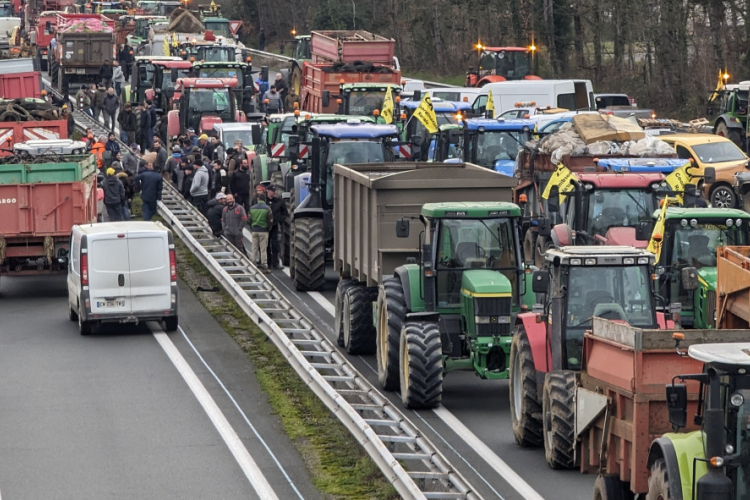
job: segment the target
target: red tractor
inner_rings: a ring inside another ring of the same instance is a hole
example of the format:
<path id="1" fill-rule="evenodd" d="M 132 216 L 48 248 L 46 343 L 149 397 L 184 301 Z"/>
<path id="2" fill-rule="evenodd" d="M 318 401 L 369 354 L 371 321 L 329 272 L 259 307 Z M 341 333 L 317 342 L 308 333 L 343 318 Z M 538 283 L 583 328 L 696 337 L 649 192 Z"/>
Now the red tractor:
<path id="1" fill-rule="evenodd" d="M 247 122 L 246 114 L 237 108 L 233 90 L 238 86 L 238 80 L 234 78 L 182 78 L 175 83 L 175 92 L 181 94 L 178 109 L 170 110 L 167 116 L 167 134 L 169 139 L 185 133 L 188 128 L 193 128 L 198 135 L 212 131 L 213 125 L 218 123 L 241 122 Z"/>
<path id="2" fill-rule="evenodd" d="M 534 47 L 487 47 L 477 44 L 479 52 L 479 59 L 478 70 L 471 67 L 467 73 L 466 82 L 466 87 L 482 87 L 490 83 L 512 80 L 539 80 L 539 77 L 532 75 L 532 66 Z"/>

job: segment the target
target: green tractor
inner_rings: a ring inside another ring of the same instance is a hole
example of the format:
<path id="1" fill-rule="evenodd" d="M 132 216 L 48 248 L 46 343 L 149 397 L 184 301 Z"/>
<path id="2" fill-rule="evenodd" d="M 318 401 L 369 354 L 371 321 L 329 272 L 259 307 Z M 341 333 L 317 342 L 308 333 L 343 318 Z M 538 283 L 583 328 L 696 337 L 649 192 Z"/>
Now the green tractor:
<path id="1" fill-rule="evenodd" d="M 663 234 L 652 235 L 661 242 L 661 248 L 657 256 L 655 284 L 659 309 L 679 316 L 679 325 L 683 328 L 707 329 L 714 328 L 716 300 L 716 248 L 722 246 L 750 245 L 750 214 L 736 209 L 671 207 L 666 208 Z"/>
<path id="2" fill-rule="evenodd" d="M 744 150 L 746 150 L 746 134 L 747 126 L 749 82 L 742 82 L 739 84 L 734 84 L 726 85 L 722 91 L 712 95 L 716 95 L 720 98 L 719 111 L 720 115 L 715 121 L 713 127 L 713 133 L 722 136 L 727 137 Z"/>
<path id="3" fill-rule="evenodd" d="M 384 280 L 379 292 L 376 313 L 376 350 L 379 380 L 386 391 L 400 389 L 403 403 L 408 408 L 434 408 L 441 402 L 443 375 L 458 370 L 473 371 L 479 378 L 492 380 L 508 378 L 513 328 L 518 314 L 533 304 L 530 284 L 531 274 L 525 272 L 519 239 L 521 211 L 517 205 L 506 202 L 426 203 L 421 210 L 422 236 L 418 260 L 396 268 L 394 276 Z M 397 237 L 409 237 L 408 219 L 397 224 Z"/>

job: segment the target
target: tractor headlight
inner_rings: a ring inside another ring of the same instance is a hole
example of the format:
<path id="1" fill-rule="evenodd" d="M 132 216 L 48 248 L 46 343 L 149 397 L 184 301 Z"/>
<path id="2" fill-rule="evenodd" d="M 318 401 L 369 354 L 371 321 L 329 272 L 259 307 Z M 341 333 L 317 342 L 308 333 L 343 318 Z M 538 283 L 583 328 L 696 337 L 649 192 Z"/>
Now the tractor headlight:
<path id="1" fill-rule="evenodd" d="M 730 398 L 730 401 L 733 406 L 738 407 L 742 406 L 744 402 L 744 398 L 742 394 L 738 393 L 733 393 Z"/>
<path id="2" fill-rule="evenodd" d="M 729 444 L 728 443 L 725 447 L 725 452 L 729 455 L 733 454 L 734 453 L 734 449 L 733 445 Z"/>
<path id="3" fill-rule="evenodd" d="M 584 265 L 596 265 L 596 259 L 594 258 L 588 258 L 584 260 Z"/>
<path id="4" fill-rule="evenodd" d="M 738 219 L 735 221 L 735 225 L 738 227 L 742 225 L 742 219 Z"/>
<path id="5" fill-rule="evenodd" d="M 686 219 L 682 219 L 680 222 L 680 225 L 683 227 L 687 227 L 688 225 L 688 221 Z"/>
<path id="6" fill-rule="evenodd" d="M 728 227 L 732 227 L 733 223 L 734 223 L 732 219 L 728 219 L 726 220 L 726 224 Z"/>
<path id="7" fill-rule="evenodd" d="M 475 324 L 510 324 L 510 316 L 475 316 Z"/>
<path id="8" fill-rule="evenodd" d="M 693 228 L 697 227 L 698 221 L 695 219 L 691 219 L 690 222 L 690 226 Z"/>

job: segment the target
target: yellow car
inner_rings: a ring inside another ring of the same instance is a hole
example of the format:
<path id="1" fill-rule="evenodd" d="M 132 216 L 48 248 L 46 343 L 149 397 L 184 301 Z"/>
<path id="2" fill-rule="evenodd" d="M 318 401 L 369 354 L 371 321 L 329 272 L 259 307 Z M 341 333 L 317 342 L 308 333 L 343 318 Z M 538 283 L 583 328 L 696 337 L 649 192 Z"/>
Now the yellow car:
<path id="1" fill-rule="evenodd" d="M 709 185 L 705 183 L 702 187 L 703 196 L 713 207 L 722 208 L 733 208 L 738 206 L 738 197 L 732 188 L 735 173 L 744 171 L 750 167 L 750 160 L 741 149 L 726 137 L 710 134 L 698 134 L 687 133 L 683 134 L 674 134 L 660 135 L 659 138 L 674 147 L 680 159 L 692 159 L 702 174 L 704 167 L 714 167 L 716 171 L 716 181 Z"/>

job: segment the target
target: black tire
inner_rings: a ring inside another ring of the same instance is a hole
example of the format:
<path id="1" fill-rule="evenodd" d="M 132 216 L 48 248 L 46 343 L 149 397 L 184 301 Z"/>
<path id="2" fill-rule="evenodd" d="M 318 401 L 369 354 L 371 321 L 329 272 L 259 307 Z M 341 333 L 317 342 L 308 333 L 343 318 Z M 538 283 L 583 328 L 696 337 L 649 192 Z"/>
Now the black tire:
<path id="1" fill-rule="evenodd" d="M 541 235 L 536 238 L 535 250 L 534 255 L 534 265 L 540 269 L 543 269 L 545 266 L 545 262 L 544 257 L 547 250 L 554 248 L 554 242 L 549 238 Z"/>
<path id="2" fill-rule="evenodd" d="M 289 80 L 289 87 L 294 89 L 297 96 L 301 96 L 302 76 L 302 71 L 300 67 L 295 63 L 292 68 L 290 73 Z"/>
<path id="3" fill-rule="evenodd" d="M 78 318 L 78 323 L 79 331 L 80 335 L 85 336 L 90 335 L 92 332 L 92 327 L 91 322 L 82 320 L 82 317 L 79 313 Z"/>
<path id="4" fill-rule="evenodd" d="M 178 316 L 172 316 L 166 317 L 163 321 L 164 330 L 167 332 L 173 332 L 177 330 L 179 322 L 178 321 Z"/>
<path id="5" fill-rule="evenodd" d="M 608 475 L 603 475 L 599 474 L 595 482 L 594 489 L 593 500 L 631 500 L 633 495 L 629 488 L 629 484 L 620 480 L 618 476 Z"/>
<path id="6" fill-rule="evenodd" d="M 743 143 L 742 135 L 739 129 L 735 128 L 729 128 L 723 120 L 717 124 L 716 130 L 716 134 L 727 138 L 734 142 L 738 147 L 743 148 L 744 144 Z"/>
<path id="7" fill-rule="evenodd" d="M 49 61 L 49 74 L 52 86 L 58 86 L 59 66 L 56 60 L 53 59 Z"/>
<path id="8" fill-rule="evenodd" d="M 720 184 L 712 187 L 709 194 L 709 201 L 714 208 L 735 208 L 737 205 L 737 197 L 731 186 L 724 184 Z"/>
<path id="9" fill-rule="evenodd" d="M 645 497 L 645 500 L 672 500 L 674 497 L 670 494 L 669 487 L 669 481 L 666 464 L 663 458 L 660 458 L 655 461 L 651 467 L 651 472 L 648 481 L 648 492 Z"/>
<path id="10" fill-rule="evenodd" d="M 325 282 L 325 249 L 323 220 L 318 218 L 302 218 L 294 221 L 295 227 L 293 257 L 295 261 L 294 283 L 297 291 L 313 291 L 320 290 Z"/>
<path id="11" fill-rule="evenodd" d="M 64 72 L 64 68 L 60 67 L 59 68 L 58 85 L 58 89 L 61 94 L 66 95 L 68 92 L 69 86 L 68 82 L 68 78 Z"/>
<path id="12" fill-rule="evenodd" d="M 523 246 L 524 262 L 531 264 L 535 264 L 535 241 L 537 233 L 528 228 L 524 237 Z"/>
<path id="13" fill-rule="evenodd" d="M 441 403 L 443 374 L 442 357 L 442 350 L 440 334 L 437 324 L 429 322 L 407 322 L 400 337 L 399 362 L 401 377 L 400 384 L 402 401 L 407 408 L 416 409 L 431 409 L 436 407 Z"/>
<path id="14" fill-rule="evenodd" d="M 296 271 L 295 260 L 292 256 L 292 250 L 295 246 L 295 242 L 296 238 L 295 237 L 294 224 L 291 224 L 289 228 L 290 249 L 289 252 L 290 252 L 289 268 L 290 278 L 294 283 L 295 279 L 295 273 Z"/>
<path id="15" fill-rule="evenodd" d="M 383 284 L 380 288 L 378 296 L 378 321 L 376 329 L 376 354 L 379 383 L 384 390 L 395 391 L 399 389 L 400 383 L 399 358 L 400 352 L 400 338 L 407 312 L 406 303 L 403 287 L 398 276 L 384 279 Z"/>
<path id="16" fill-rule="evenodd" d="M 543 391 L 543 419 L 545 458 L 549 466 L 554 469 L 571 469 L 576 466 L 575 400 L 576 376 L 574 371 L 567 370 L 546 373 Z"/>
<path id="17" fill-rule="evenodd" d="M 72 305 L 69 304 L 69 320 L 72 322 L 74 322 L 78 320 L 78 315 L 73 308 Z"/>
<path id="18" fill-rule="evenodd" d="M 513 433 L 517 443 L 524 447 L 539 447 L 543 445 L 542 406 L 538 398 L 537 372 L 534 366 L 533 357 L 527 335 L 523 327 L 519 326 L 515 330 L 511 345 L 509 378 L 510 410 Z"/>
<path id="19" fill-rule="evenodd" d="M 353 355 L 368 354 L 373 354 L 376 348 L 375 329 L 372 316 L 372 303 L 377 300 L 377 288 L 361 286 L 354 286 L 345 291 L 343 298 L 343 335 L 344 347 L 348 353 Z"/>
<path id="20" fill-rule="evenodd" d="M 343 324 L 343 301 L 345 292 L 350 288 L 358 284 L 357 280 L 345 279 L 341 279 L 337 285 L 334 301 L 335 312 L 334 315 L 334 332 L 339 346 L 344 347 Z"/>

